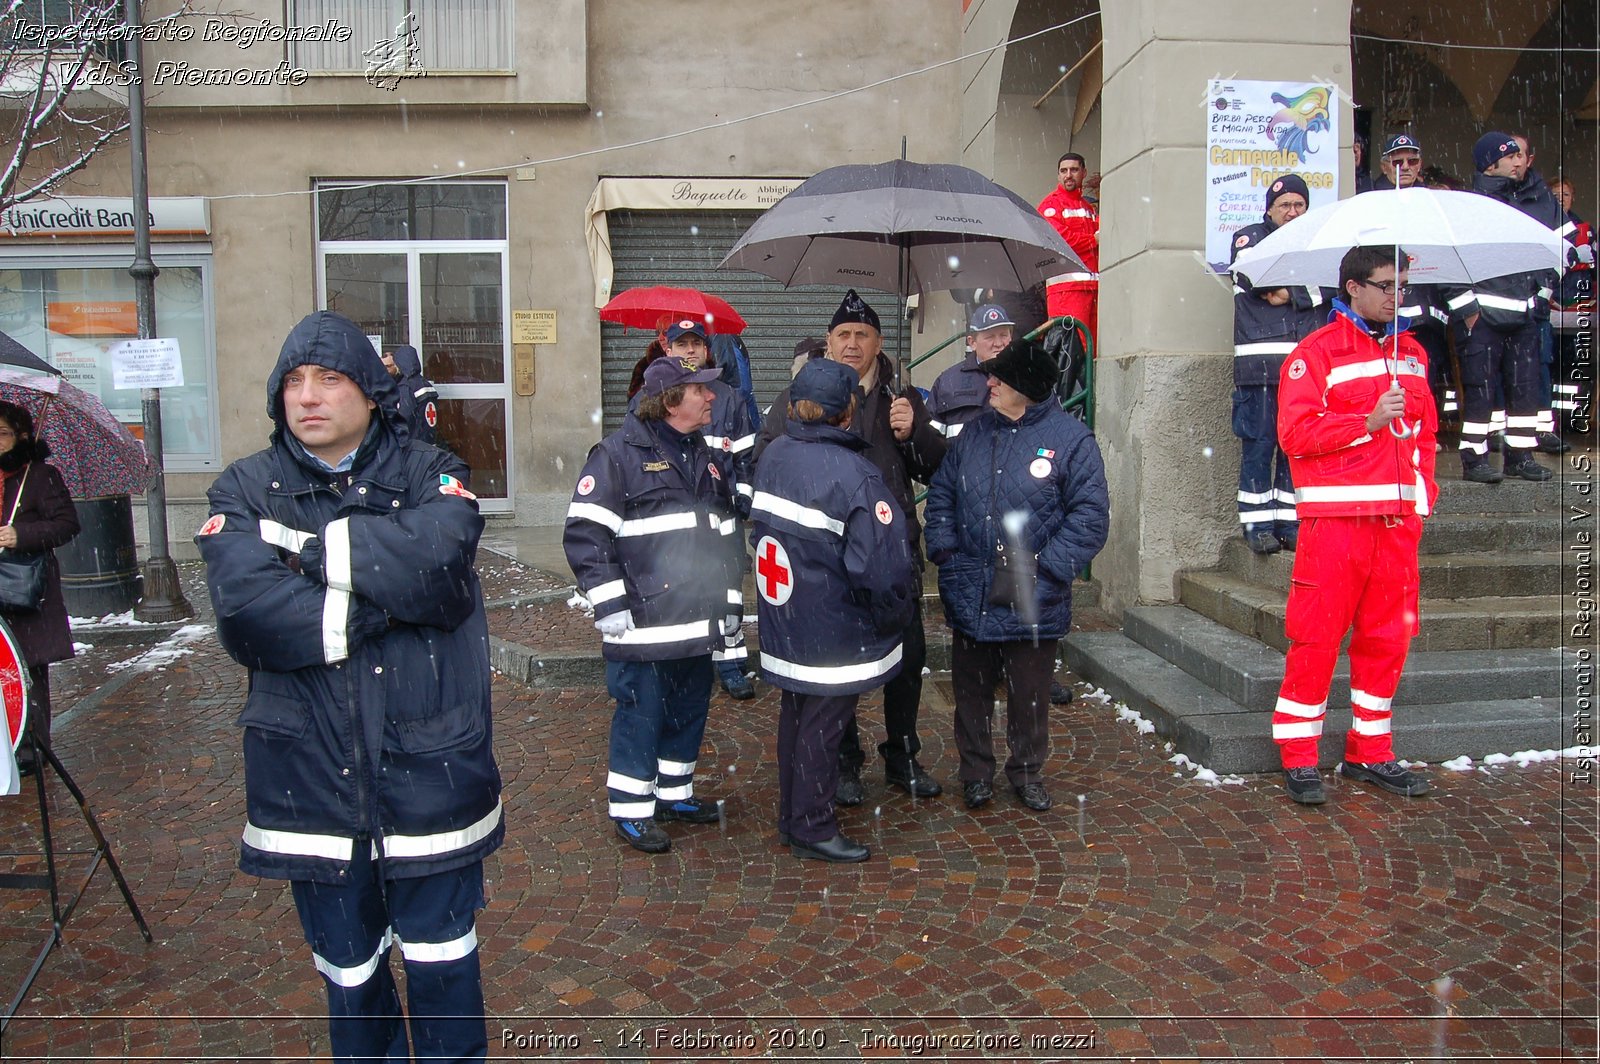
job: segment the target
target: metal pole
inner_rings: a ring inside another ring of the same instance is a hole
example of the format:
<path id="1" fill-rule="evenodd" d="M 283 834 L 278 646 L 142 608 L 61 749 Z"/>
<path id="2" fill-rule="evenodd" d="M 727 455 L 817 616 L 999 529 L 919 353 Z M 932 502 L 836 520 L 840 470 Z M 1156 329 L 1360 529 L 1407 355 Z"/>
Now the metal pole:
<path id="1" fill-rule="evenodd" d="M 144 441 L 156 473 L 146 493 L 149 540 L 148 555 L 143 566 L 141 596 L 134 608 L 135 619 L 152 622 L 173 621 L 194 617 L 194 610 L 183 595 L 175 564 L 169 553 L 159 388 L 142 389 Z M 135 74 L 129 87 L 130 143 L 135 244 L 135 257 L 129 272 L 134 281 L 139 339 L 156 338 L 155 303 L 155 279 L 159 271 L 151 256 L 148 207 L 149 203 L 142 68 L 142 43 L 137 31 L 141 24 L 140 0 L 124 0 L 124 10 L 129 32 L 128 47 Z"/>

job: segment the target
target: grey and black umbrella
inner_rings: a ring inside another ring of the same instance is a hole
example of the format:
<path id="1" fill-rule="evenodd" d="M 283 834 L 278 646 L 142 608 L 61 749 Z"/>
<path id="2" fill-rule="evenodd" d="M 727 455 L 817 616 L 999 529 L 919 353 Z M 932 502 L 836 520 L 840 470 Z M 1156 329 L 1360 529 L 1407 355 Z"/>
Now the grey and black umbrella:
<path id="1" fill-rule="evenodd" d="M 59 376 L 61 372 L 35 354 L 21 343 L 0 330 L 0 364 L 9 365 Z"/>
<path id="2" fill-rule="evenodd" d="M 1018 195 L 964 166 L 901 161 L 832 167 L 806 180 L 766 211 L 737 242 L 720 264 L 769 275 L 785 285 L 828 284 L 893 292 L 903 297 L 919 292 L 984 287 L 1022 291 L 1057 274 L 1087 270 L 1054 228 Z"/>

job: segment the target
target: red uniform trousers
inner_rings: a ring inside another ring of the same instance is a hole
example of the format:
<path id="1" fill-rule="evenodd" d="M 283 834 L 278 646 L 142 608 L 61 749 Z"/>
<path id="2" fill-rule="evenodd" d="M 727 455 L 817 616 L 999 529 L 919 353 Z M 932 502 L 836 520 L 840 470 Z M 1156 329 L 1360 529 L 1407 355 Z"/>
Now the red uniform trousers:
<path id="1" fill-rule="evenodd" d="M 1098 283 L 1074 281 L 1051 284 L 1046 288 L 1048 316 L 1070 315 L 1086 325 L 1098 351 L 1097 309 Z"/>
<path id="2" fill-rule="evenodd" d="M 1418 632 L 1419 550 L 1422 520 L 1413 514 L 1402 516 L 1319 516 L 1302 518 L 1284 627 L 1290 642 L 1285 674 L 1271 722 L 1285 769 L 1316 766 L 1331 681 L 1343 636 L 1354 627 L 1349 649 L 1353 724 L 1346 737 L 1345 760 L 1365 764 L 1394 760 L 1391 737 L 1391 705 L 1413 636 Z"/>

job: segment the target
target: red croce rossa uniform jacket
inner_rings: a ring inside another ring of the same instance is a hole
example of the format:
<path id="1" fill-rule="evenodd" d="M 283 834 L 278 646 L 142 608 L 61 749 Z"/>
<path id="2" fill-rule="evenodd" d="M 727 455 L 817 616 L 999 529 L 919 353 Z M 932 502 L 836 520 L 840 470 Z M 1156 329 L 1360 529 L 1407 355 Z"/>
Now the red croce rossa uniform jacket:
<path id="1" fill-rule="evenodd" d="M 1099 219 L 1095 206 L 1082 195 L 1081 191 L 1068 192 L 1058 186 L 1038 204 L 1038 212 L 1049 221 L 1084 262 L 1089 272 L 1066 275 L 1062 280 L 1078 283 L 1097 283 L 1098 259 L 1098 235 Z"/>
<path id="2" fill-rule="evenodd" d="M 1298 517 L 1430 514 L 1439 491 L 1434 478 L 1437 414 L 1429 388 L 1427 353 L 1405 329 L 1406 319 L 1398 318 L 1380 344 L 1341 300 L 1336 300 L 1330 322 L 1303 340 L 1286 360 L 1279 379 L 1278 438 L 1291 463 Z M 1415 434 L 1400 440 L 1388 427 L 1369 434 L 1365 420 L 1395 376 L 1406 396 L 1403 421 Z"/>

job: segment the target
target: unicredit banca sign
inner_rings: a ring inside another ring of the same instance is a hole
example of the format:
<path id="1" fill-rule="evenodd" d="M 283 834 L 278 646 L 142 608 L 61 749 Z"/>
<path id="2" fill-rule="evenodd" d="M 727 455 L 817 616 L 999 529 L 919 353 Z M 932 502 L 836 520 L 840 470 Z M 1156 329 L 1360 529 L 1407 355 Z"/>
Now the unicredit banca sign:
<path id="1" fill-rule="evenodd" d="M 136 224 L 132 198 L 104 197 L 62 197 L 27 201 L 0 211 L 0 240 L 30 237 L 94 236 L 132 236 Z M 149 222 L 151 234 L 158 236 L 200 236 L 209 234 L 208 202 L 202 197 L 161 197 L 149 199 Z"/>

